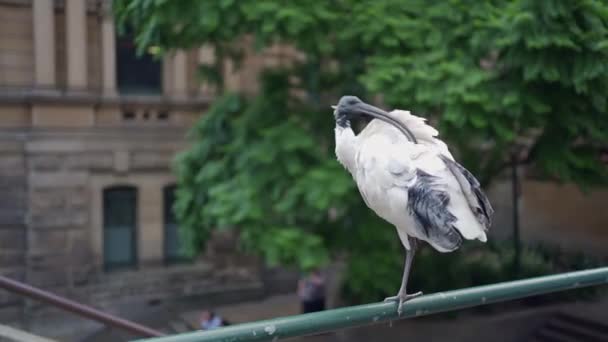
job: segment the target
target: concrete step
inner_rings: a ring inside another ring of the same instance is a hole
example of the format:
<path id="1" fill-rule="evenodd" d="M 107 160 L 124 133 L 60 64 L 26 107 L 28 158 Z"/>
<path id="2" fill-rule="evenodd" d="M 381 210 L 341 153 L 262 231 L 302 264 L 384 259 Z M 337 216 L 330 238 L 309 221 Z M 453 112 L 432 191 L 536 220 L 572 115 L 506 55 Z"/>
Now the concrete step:
<path id="1" fill-rule="evenodd" d="M 250 301 L 214 308 L 214 311 L 231 324 L 236 324 L 268 319 L 299 314 L 300 312 L 300 306 L 298 297 L 294 294 L 286 294 L 266 298 L 262 300 L 254 301 Z M 200 316 L 202 310 L 183 312 L 179 316 L 181 319 L 194 329 L 198 329 Z"/>
<path id="2" fill-rule="evenodd" d="M 185 333 L 193 331 L 192 330 L 186 323 L 181 320 L 177 319 L 179 320 L 174 320 L 169 322 L 169 326 L 173 332 L 174 334 L 178 334 Z"/>
<path id="3" fill-rule="evenodd" d="M 533 341 L 552 342 L 582 341 L 589 342 L 603 342 L 608 341 L 608 326 L 600 322 L 594 320 L 567 314 L 562 312 L 552 315 L 533 336 Z"/>
<path id="4" fill-rule="evenodd" d="M 604 342 L 608 341 L 608 338 L 604 338 L 600 337 L 595 334 L 577 326 L 567 326 L 563 324 L 558 324 L 554 322 L 549 322 L 543 330 L 548 330 L 561 335 L 561 336 L 566 337 L 574 341 L 599 342 Z"/>
<path id="5" fill-rule="evenodd" d="M 565 336 L 560 333 L 550 329 L 542 329 L 536 332 L 531 340 L 535 342 L 578 342 L 578 340 Z"/>
<path id="6" fill-rule="evenodd" d="M 555 317 L 556 321 L 560 323 L 579 328 L 593 333 L 608 338 L 608 318 L 605 322 L 601 322 L 593 318 L 588 317 L 584 317 L 562 313 L 558 313 Z M 604 340 L 608 342 L 608 339 Z"/>
<path id="7" fill-rule="evenodd" d="M 0 341 L 13 342 L 57 342 L 47 338 L 32 334 L 22 330 L 6 325 L 0 324 Z"/>

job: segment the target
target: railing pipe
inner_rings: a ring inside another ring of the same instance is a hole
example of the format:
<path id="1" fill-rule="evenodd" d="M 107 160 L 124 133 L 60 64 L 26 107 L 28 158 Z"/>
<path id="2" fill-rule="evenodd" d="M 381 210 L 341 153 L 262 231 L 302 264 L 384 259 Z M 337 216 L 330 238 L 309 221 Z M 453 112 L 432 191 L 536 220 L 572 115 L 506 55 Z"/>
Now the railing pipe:
<path id="1" fill-rule="evenodd" d="M 138 336 L 147 337 L 157 337 L 166 336 L 163 333 L 139 324 L 123 319 L 114 316 L 103 312 L 96 309 L 31 286 L 0 275 L 0 287 L 10 291 L 32 299 L 47 303 L 86 318 L 103 323 L 108 326 L 122 329 Z"/>
<path id="2" fill-rule="evenodd" d="M 274 341 L 284 338 L 322 333 L 345 328 L 367 325 L 397 319 L 422 316 L 522 298 L 537 295 L 603 284 L 608 284 L 608 267 L 546 276 L 432 294 L 419 297 L 405 303 L 402 315 L 398 317 L 396 303 L 376 303 L 279 318 L 230 326 L 208 331 L 201 331 L 144 340 L 148 342 L 175 342 L 246 341 Z"/>

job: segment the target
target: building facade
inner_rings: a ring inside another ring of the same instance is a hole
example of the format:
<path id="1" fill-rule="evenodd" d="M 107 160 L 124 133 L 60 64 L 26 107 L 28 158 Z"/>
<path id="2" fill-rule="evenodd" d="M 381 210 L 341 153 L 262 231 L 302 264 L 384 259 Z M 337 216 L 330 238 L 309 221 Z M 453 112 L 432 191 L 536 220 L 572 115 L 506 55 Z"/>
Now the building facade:
<path id="1" fill-rule="evenodd" d="M 173 156 L 186 147 L 185 133 L 205 110 L 213 96 L 213 87 L 197 82 L 196 71 L 198 63 L 212 61 L 212 48 L 178 51 L 159 60 L 148 54 L 137 58 L 131 37 L 117 35 L 110 9 L 111 0 L 0 0 L 0 274 L 124 316 L 137 309 L 145 310 L 152 303 L 228 289 L 233 291 L 257 289 L 261 286 L 255 263 L 240 258 L 230 248 L 211 248 L 211 255 L 185 262 L 180 254 L 177 226 L 171 211 L 175 181 L 171 168 Z M 29 331 L 54 332 L 85 322 L 63 312 L 0 290 L 0 321 L 24 325 Z M 226 84 L 233 89 L 255 88 L 255 72 L 262 64 L 262 58 L 252 57 L 246 60 L 248 73 L 236 73 L 227 65 Z M 271 50 L 263 63 L 276 63 Z"/>

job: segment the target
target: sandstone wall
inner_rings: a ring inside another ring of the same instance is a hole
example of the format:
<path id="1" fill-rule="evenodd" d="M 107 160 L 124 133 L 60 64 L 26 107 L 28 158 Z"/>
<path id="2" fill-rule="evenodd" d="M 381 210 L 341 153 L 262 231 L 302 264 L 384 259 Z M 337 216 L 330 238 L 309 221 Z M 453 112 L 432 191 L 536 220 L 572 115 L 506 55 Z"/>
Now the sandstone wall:
<path id="1" fill-rule="evenodd" d="M 26 227 L 26 206 L 27 192 L 26 159 L 24 153 L 24 144 L 16 140 L 0 139 L 0 274 L 9 277 L 19 280 L 24 280 L 26 275 L 25 261 L 27 240 Z M 19 321 L 22 317 L 23 299 L 0 288 L 0 321 L 5 322 Z"/>
<path id="2" fill-rule="evenodd" d="M 29 86 L 33 83 L 34 77 L 33 32 L 32 23 L 32 15 L 31 11 L 28 7 L 16 6 L 3 6 L 0 10 L 0 85 L 25 86 Z"/>
<path id="3" fill-rule="evenodd" d="M 183 107 L 167 108 L 167 119 L 144 118 L 141 113 L 158 111 L 157 105 L 136 105 L 137 114 L 135 119 L 124 119 L 119 105 L 94 106 L 83 104 L 76 105 L 40 104 L 32 106 L 4 106 L 2 110 L 15 117 L 21 117 L 31 128 L 23 128 L 17 125 L 0 129 L 0 273 L 77 301 L 129 318 L 136 317 L 156 306 L 192 296 L 211 296 L 224 292 L 264 294 L 257 268 L 257 262 L 236 252 L 234 237 L 218 236 L 211 245 L 208 254 L 190 264 L 166 265 L 164 253 L 163 188 L 176 182 L 170 167 L 175 154 L 186 147 L 185 135 L 188 125 L 198 117 L 199 111 Z M 135 269 L 109 272 L 103 268 L 103 247 L 102 194 L 106 187 L 128 184 L 138 189 L 137 248 L 137 264 Z M 4 322 L 14 321 L 32 331 L 48 336 L 61 336 L 70 331 L 86 332 L 101 326 L 58 309 L 0 291 L 0 319 Z"/>
<path id="4" fill-rule="evenodd" d="M 608 257 L 608 212 L 605 208 L 608 201 L 608 188 L 595 188 L 585 193 L 574 184 L 559 184 L 547 181 L 529 180 L 524 180 L 521 185 L 521 195 L 519 199 L 521 240 L 530 243 L 541 243 L 554 246 L 559 246 L 568 252 L 583 252 L 601 257 Z M 489 191 L 491 201 L 496 211 L 493 226 L 490 233 L 492 238 L 503 239 L 511 237 L 513 225 L 511 183 L 507 180 L 496 182 Z"/>

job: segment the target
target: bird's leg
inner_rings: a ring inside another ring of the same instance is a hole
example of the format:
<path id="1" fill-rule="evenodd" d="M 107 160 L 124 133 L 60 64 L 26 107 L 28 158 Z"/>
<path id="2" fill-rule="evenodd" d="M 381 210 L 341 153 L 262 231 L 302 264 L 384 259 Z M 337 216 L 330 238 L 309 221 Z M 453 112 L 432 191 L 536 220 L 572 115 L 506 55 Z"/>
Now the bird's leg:
<path id="1" fill-rule="evenodd" d="M 410 249 L 408 252 L 406 249 L 406 253 L 404 269 L 401 286 L 399 291 L 396 296 L 388 297 L 383 301 L 398 301 L 398 314 L 401 315 L 402 311 L 403 304 L 407 301 L 418 296 L 422 295 L 422 292 L 418 292 L 413 294 L 407 294 L 406 289 L 409 276 L 411 269 L 412 262 L 417 248 L 417 239 L 409 237 Z"/>

